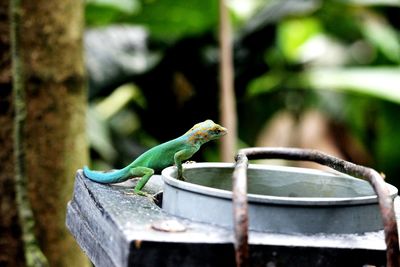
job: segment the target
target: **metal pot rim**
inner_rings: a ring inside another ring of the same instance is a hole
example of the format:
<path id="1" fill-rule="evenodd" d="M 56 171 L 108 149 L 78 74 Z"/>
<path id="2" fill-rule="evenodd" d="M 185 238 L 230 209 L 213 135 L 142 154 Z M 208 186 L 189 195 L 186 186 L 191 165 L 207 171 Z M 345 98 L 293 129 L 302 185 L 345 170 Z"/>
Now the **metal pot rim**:
<path id="1" fill-rule="evenodd" d="M 282 205 L 305 206 L 358 205 L 364 205 L 378 202 L 376 194 L 365 196 L 332 198 L 326 197 L 290 197 L 274 196 L 254 194 L 248 194 L 248 203 L 260 203 Z M 232 199 L 232 192 L 226 190 L 213 188 L 195 184 L 174 178 L 174 174 L 176 173 L 176 168 L 172 166 L 166 168 L 162 171 L 162 175 L 164 182 L 173 187 L 199 194 L 227 199 Z M 260 170 L 292 172 L 335 177 L 346 179 L 351 179 L 368 182 L 345 174 L 335 172 L 329 172 L 315 169 L 294 167 L 257 164 L 249 164 L 248 170 L 255 169 Z M 232 173 L 235 165 L 232 163 L 227 163 L 215 162 L 213 163 L 192 163 L 183 165 L 185 169 L 208 168 L 215 168 L 232 169 Z M 396 187 L 386 183 L 393 200 L 397 195 L 398 191 Z"/>

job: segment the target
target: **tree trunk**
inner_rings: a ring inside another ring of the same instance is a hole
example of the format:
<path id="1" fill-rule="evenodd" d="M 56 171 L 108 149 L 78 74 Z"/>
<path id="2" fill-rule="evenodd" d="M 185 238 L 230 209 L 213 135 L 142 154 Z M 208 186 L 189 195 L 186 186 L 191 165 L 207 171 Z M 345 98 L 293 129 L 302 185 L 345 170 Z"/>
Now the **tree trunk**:
<path id="1" fill-rule="evenodd" d="M 65 227 L 65 215 L 67 202 L 71 197 L 75 171 L 87 161 L 87 152 L 85 132 L 85 117 L 86 97 L 82 48 L 83 18 L 83 1 L 64 0 L 48 1 L 40 0 L 38 1 L 23 1 L 21 47 L 23 52 L 27 109 L 27 113 L 24 137 L 26 145 L 26 161 L 29 197 L 36 221 L 36 237 L 51 266 L 85 266 L 88 262 Z M 0 237 L 0 266 L 26 266 L 22 249 L 21 232 L 18 223 L 14 187 L 13 134 L 13 109 L 11 85 L 11 57 L 10 50 L 8 1 L 0 1 L 0 141 L 2 148 L 0 152 Z"/>

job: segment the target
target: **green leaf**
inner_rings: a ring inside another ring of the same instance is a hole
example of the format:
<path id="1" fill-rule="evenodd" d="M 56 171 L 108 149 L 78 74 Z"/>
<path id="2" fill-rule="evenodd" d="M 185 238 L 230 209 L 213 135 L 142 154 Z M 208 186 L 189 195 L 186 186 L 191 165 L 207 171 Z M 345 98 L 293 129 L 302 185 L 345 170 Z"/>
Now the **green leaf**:
<path id="1" fill-rule="evenodd" d="M 88 5 L 99 6 L 105 6 L 110 7 L 125 13 L 132 13 L 140 8 L 140 3 L 136 0 L 86 0 L 86 4 Z"/>
<path id="2" fill-rule="evenodd" d="M 300 51 L 301 46 L 308 40 L 312 37 L 318 35 L 322 31 L 320 23 L 317 19 L 310 17 L 306 18 L 302 18 L 290 19 L 284 21 L 279 24 L 278 29 L 278 44 L 280 49 L 287 59 L 294 62 L 299 59 Z"/>
<path id="3" fill-rule="evenodd" d="M 91 0 L 87 2 L 85 13 L 87 25 L 92 26 L 104 25 L 114 23 L 130 23 L 146 27 L 150 32 L 153 37 L 167 41 L 172 41 L 184 35 L 189 35 L 200 34 L 208 30 L 218 28 L 218 1 L 212 0 L 138 0 Z"/>
<path id="4" fill-rule="evenodd" d="M 265 93 L 275 89 L 278 89 L 282 84 L 283 80 L 283 76 L 279 74 L 273 73 L 268 73 L 266 74 L 261 76 L 251 81 L 247 88 L 246 93 L 248 97 L 252 97 L 258 94 Z"/>
<path id="5" fill-rule="evenodd" d="M 146 104 L 144 96 L 141 93 L 138 87 L 132 83 L 128 83 L 121 86 L 117 88 L 107 97 L 95 105 L 94 109 L 95 109 L 96 113 L 100 115 L 102 119 L 106 121 L 125 108 L 130 101 L 134 101 L 138 105 L 144 108 Z"/>
<path id="6" fill-rule="evenodd" d="M 366 6 L 371 5 L 379 5 L 396 6 L 400 6 L 400 2 L 397 0 L 341 0 L 339 1 L 345 3 L 349 4 L 364 5 Z"/>
<path id="7" fill-rule="evenodd" d="M 101 26 L 123 21 L 122 17 L 123 18 L 127 16 L 127 14 L 113 7 L 108 6 L 94 5 L 87 5 L 85 11 L 86 26 Z"/>
<path id="8" fill-rule="evenodd" d="M 91 147 L 104 159 L 109 162 L 113 161 L 117 157 L 117 152 L 112 145 L 112 141 L 108 125 L 95 110 L 92 106 L 88 111 L 87 116 L 87 132 L 89 139 Z"/>
<path id="9" fill-rule="evenodd" d="M 255 96 L 259 94 L 267 93 L 272 90 L 293 89 L 301 89 L 308 88 L 314 90 L 330 90 L 340 92 L 358 93 L 378 98 L 400 104 L 400 67 L 374 67 L 354 68 L 318 68 L 306 70 L 300 73 L 285 72 L 277 73 L 272 72 L 264 74 L 251 82 L 247 89 L 247 96 Z"/>
<path id="10" fill-rule="evenodd" d="M 366 38 L 373 44 L 390 60 L 394 62 L 400 62 L 400 49 L 399 36 L 395 29 L 391 26 L 384 20 L 373 17 L 368 17 L 364 20 L 362 30 Z"/>
<path id="11" fill-rule="evenodd" d="M 132 15 L 140 10 L 140 5 L 139 1 L 135 0 L 86 0 L 85 13 L 86 25 L 91 26 L 98 26 L 105 25 L 113 23 L 122 22 L 126 21 L 128 17 Z"/>
<path id="12" fill-rule="evenodd" d="M 154 37 L 165 40 L 173 40 L 183 35 L 198 34 L 203 32 L 211 28 L 216 28 L 218 25 L 218 1 L 212 0 L 152 0 L 152 1 L 143 1 L 141 12 L 130 17 L 129 22 L 146 26 Z"/>
<path id="13" fill-rule="evenodd" d="M 325 89 L 348 92 L 356 92 L 372 96 L 400 104 L 400 90 L 399 86 L 400 82 L 400 68 L 396 67 L 372 67 L 368 68 L 356 68 L 334 69 L 315 69 L 306 71 L 300 75 L 306 85 L 314 89 Z"/>

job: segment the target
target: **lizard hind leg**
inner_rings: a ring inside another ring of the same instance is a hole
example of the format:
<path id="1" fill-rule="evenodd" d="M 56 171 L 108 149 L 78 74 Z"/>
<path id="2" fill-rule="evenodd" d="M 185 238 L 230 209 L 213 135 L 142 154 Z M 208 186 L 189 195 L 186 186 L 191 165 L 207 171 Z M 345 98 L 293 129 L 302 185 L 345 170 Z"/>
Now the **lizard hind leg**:
<path id="1" fill-rule="evenodd" d="M 142 191 L 142 189 L 146 184 L 154 173 L 154 170 L 150 168 L 146 167 L 134 167 L 129 170 L 131 176 L 134 177 L 141 177 L 137 183 L 134 189 L 134 193 L 139 195 L 149 197 L 149 194 L 145 192 Z"/>

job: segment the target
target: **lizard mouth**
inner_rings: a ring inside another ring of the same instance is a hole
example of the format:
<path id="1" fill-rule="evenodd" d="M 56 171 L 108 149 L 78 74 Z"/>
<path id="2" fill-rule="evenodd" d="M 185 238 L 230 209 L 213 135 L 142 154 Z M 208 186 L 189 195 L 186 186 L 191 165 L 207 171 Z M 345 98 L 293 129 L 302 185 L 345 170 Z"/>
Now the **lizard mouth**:
<path id="1" fill-rule="evenodd" d="M 228 132 L 226 128 L 222 127 L 221 126 L 221 131 L 220 135 L 223 136 L 227 134 Z"/>

